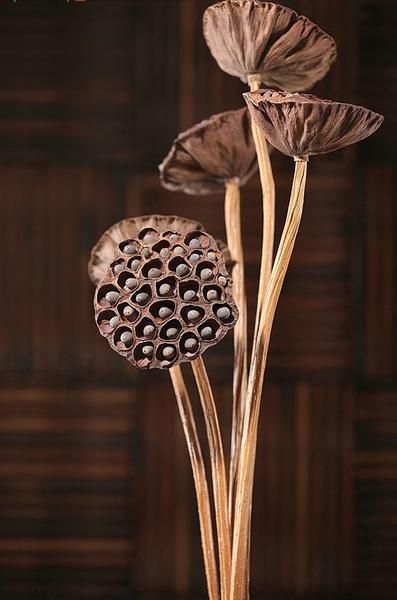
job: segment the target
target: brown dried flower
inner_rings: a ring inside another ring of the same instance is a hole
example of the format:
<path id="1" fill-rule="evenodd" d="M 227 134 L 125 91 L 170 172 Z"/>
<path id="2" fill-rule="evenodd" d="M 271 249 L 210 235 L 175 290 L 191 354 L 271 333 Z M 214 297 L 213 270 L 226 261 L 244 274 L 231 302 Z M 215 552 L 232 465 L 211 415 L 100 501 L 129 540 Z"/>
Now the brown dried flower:
<path id="1" fill-rule="evenodd" d="M 174 142 L 169 153 L 159 167 L 162 184 L 168 189 L 175 191 L 179 190 L 191 194 L 202 195 L 212 193 L 224 193 L 226 181 L 237 178 L 240 185 L 244 185 L 257 171 L 256 151 L 251 132 L 249 112 L 245 107 L 238 110 L 229 111 L 215 115 L 180 134 Z"/>
<path id="2" fill-rule="evenodd" d="M 348 145 L 353 144 L 368 137 L 378 129 L 383 121 L 383 116 L 363 107 L 320 99 L 312 95 L 284 92 L 279 92 L 272 90 L 260 90 L 243 94 L 252 116 L 263 131 L 270 143 L 283 153 L 287 155 L 304 159 L 311 155 L 329 153 Z"/>
<path id="3" fill-rule="evenodd" d="M 336 58 L 337 52 L 334 40 L 306 17 L 300 16 L 293 10 L 270 2 L 260 2 L 256 0 L 225 0 L 207 8 L 204 14 L 203 23 L 204 36 L 213 56 L 222 70 L 247 82 L 250 75 L 260 75 L 263 83 L 267 86 L 294 91 L 307 89 L 311 87 L 325 75 Z"/>
<path id="4" fill-rule="evenodd" d="M 126 229 L 131 233 L 131 220 L 137 234 L 128 236 L 118 243 L 117 251 L 113 256 L 106 275 L 97 287 L 94 300 L 95 317 L 99 330 L 116 352 L 125 357 L 135 366 L 142 368 L 168 368 L 182 362 L 195 359 L 209 347 L 219 342 L 238 319 L 238 312 L 231 294 L 231 280 L 225 266 L 223 255 L 216 242 L 203 228 L 200 224 L 176 217 L 153 216 L 127 220 L 116 225 L 120 232 Z"/>

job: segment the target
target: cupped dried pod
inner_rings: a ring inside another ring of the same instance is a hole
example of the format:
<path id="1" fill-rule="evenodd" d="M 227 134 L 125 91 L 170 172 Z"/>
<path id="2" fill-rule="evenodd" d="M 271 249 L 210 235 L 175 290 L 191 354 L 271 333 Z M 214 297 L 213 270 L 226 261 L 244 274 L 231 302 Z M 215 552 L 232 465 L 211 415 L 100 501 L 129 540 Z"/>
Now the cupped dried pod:
<path id="1" fill-rule="evenodd" d="M 111 262 L 114 273 L 120 273 L 126 266 L 138 269 L 143 258 L 142 253 L 142 242 L 146 243 L 145 253 L 146 257 L 153 252 L 160 253 L 162 257 L 166 256 L 170 242 L 177 241 L 179 234 L 173 233 L 179 228 L 182 232 L 194 229 L 199 230 L 203 228 L 200 223 L 184 218 L 172 216 L 151 215 L 125 219 L 116 223 L 106 230 L 92 250 L 88 266 L 88 273 L 92 282 L 96 285 L 105 277 Z M 167 236 L 157 239 L 155 231 L 170 232 Z M 117 256 L 122 245 L 124 251 L 121 256 Z M 169 239 L 174 234 L 175 239 Z"/>
<path id="2" fill-rule="evenodd" d="M 97 286 L 94 301 L 95 316 L 99 330 L 116 352 L 125 357 L 135 366 L 142 368 L 160 368 L 167 369 L 182 362 L 194 360 L 209 347 L 219 342 L 238 319 L 238 311 L 232 297 L 232 282 L 227 270 L 223 253 L 215 239 L 207 233 L 201 225 L 184 219 L 157 216 L 133 219 L 136 230 L 133 238 L 131 228 L 118 224 L 118 229 L 128 234 L 128 238 L 117 241 L 111 262 L 107 266 L 107 273 Z M 193 253 L 198 255 L 198 260 L 192 260 Z M 123 269 L 115 269 L 119 265 L 123 265 Z"/>
<path id="3" fill-rule="evenodd" d="M 245 83 L 250 82 L 250 78 L 254 77 L 267 86 L 294 91 L 309 89 L 328 72 L 337 55 L 336 44 L 332 38 L 304 16 L 299 16 L 294 10 L 269 2 L 260 2 L 256 0 L 225 0 L 206 8 L 203 19 L 203 30 L 205 39 L 213 56 L 222 70 L 231 75 L 239 77 Z"/>
<path id="4" fill-rule="evenodd" d="M 234 180 L 238 181 L 239 185 L 244 185 L 258 170 L 255 147 L 250 128 L 250 118 L 246 108 L 242 108 L 215 115 L 203 121 L 183 132 L 175 139 L 169 153 L 159 167 L 161 181 L 164 187 L 173 191 L 182 191 L 189 194 L 200 195 L 215 193 L 223 193 L 227 181 Z"/>
<path id="5" fill-rule="evenodd" d="M 252 116 L 271 144 L 283 153 L 287 155 L 304 159 L 311 155 L 329 153 L 362 140 L 369 136 L 379 128 L 383 121 L 383 116 L 363 107 L 321 99 L 311 95 L 269 90 L 260 90 L 244 94 L 245 99 Z"/>

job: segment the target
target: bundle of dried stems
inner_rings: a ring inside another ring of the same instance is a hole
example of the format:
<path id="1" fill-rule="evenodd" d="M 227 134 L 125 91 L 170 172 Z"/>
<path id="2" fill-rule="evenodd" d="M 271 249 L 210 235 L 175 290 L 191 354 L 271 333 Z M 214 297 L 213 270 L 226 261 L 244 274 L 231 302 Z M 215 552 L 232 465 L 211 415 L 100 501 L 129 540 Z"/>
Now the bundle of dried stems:
<path id="1" fill-rule="evenodd" d="M 179 135 L 159 169 L 164 187 L 192 194 L 224 193 L 225 226 L 229 256 L 224 246 L 208 235 L 200 224 L 178 217 L 153 216 L 126 220 L 110 228 L 94 248 L 89 267 L 90 276 L 97 287 L 95 305 L 97 326 L 113 348 L 136 366 L 144 368 L 158 367 L 169 370 L 185 435 L 195 484 L 209 600 L 249 600 L 250 530 L 257 436 L 263 383 L 273 320 L 302 217 L 309 156 L 330 152 L 368 137 L 381 125 L 383 117 L 364 108 L 320 99 L 294 91 L 307 89 L 326 74 L 336 57 L 336 43 L 315 24 L 291 10 L 272 3 L 255 0 L 225 0 L 208 8 L 203 15 L 204 35 L 211 52 L 222 69 L 248 83 L 250 92 L 243 94 L 248 107 L 214 116 Z M 251 356 L 248 361 L 247 303 L 244 278 L 244 258 L 241 225 L 241 188 L 255 173 L 258 167 L 262 191 L 263 224 L 262 251 Z M 221 433 L 215 401 L 202 356 L 207 347 L 215 344 L 234 326 L 234 365 L 231 455 L 228 481 Z M 280 242 L 273 262 L 275 190 L 269 151 L 272 146 L 295 160 L 295 170 L 288 209 Z M 208 481 L 202 447 L 197 431 L 193 408 L 179 362 L 191 362 L 206 426 L 212 485 Z M 231 261 L 234 304 L 231 294 L 231 281 L 226 268 Z M 289 91 L 275 91 L 261 86 L 275 86 Z M 212 486 L 213 510 L 210 491 Z"/>

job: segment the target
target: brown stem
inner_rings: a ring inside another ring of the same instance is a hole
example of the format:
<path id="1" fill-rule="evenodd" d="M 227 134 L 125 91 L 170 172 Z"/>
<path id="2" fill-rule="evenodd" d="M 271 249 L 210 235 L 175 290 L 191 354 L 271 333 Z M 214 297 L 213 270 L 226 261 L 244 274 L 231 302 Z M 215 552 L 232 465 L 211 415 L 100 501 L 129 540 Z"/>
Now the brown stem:
<path id="1" fill-rule="evenodd" d="M 244 259 L 241 230 L 240 187 L 238 179 L 231 179 L 226 183 L 225 204 L 225 222 L 227 238 L 227 243 L 233 263 L 233 295 L 239 311 L 239 318 L 233 331 L 234 335 L 234 365 L 233 388 L 233 406 L 229 486 L 229 522 L 232 529 L 236 488 L 236 480 L 241 441 L 245 399 L 247 386 L 247 308 L 244 273 Z"/>
<path id="2" fill-rule="evenodd" d="M 246 567 L 247 547 L 249 543 L 253 484 L 257 439 L 258 424 L 263 382 L 271 330 L 278 301 L 287 269 L 292 253 L 301 218 L 303 207 L 307 168 L 307 162 L 297 160 L 287 216 L 268 286 L 258 331 L 258 342 L 256 350 L 252 353 L 247 394 L 247 399 L 240 459 L 239 463 L 238 484 L 235 512 L 234 525 L 232 571 L 231 584 L 231 600 L 245 600 L 247 577 Z"/>
<path id="3" fill-rule="evenodd" d="M 257 154 L 262 193 L 263 221 L 261 262 L 258 295 L 254 335 L 254 348 L 257 335 L 268 284 L 270 278 L 272 263 L 274 240 L 275 206 L 275 186 L 269 153 L 267 141 L 261 130 L 253 119 L 251 119 L 251 128 Z M 248 82 L 250 87 L 250 91 L 255 91 L 261 88 L 261 77 L 257 74 L 249 75 Z"/>
<path id="4" fill-rule="evenodd" d="M 214 498 L 218 542 L 221 596 L 222 600 L 229 600 L 231 568 L 231 542 L 228 518 L 228 495 L 225 465 L 222 441 L 216 408 L 212 391 L 204 363 L 201 356 L 191 362 L 201 402 L 205 421 L 210 453 Z"/>
<path id="5" fill-rule="evenodd" d="M 175 366 L 170 369 L 170 376 L 173 385 L 187 445 L 192 468 L 197 500 L 202 546 L 209 600 L 219 600 L 219 589 L 217 567 L 215 554 L 210 501 L 205 466 L 190 398 L 185 384 L 180 366 Z"/>

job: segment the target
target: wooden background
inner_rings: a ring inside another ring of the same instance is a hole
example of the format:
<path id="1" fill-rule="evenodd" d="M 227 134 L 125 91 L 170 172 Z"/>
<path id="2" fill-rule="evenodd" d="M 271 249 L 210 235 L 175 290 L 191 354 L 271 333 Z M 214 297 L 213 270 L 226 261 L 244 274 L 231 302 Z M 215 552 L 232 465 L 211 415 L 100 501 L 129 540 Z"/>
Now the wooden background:
<path id="1" fill-rule="evenodd" d="M 0 597 L 4 600 L 125 600 L 133 598 L 192 598 L 204 588 L 191 473 L 167 374 L 136 372 L 115 355 L 97 333 L 92 314 L 92 288 L 85 273 L 89 250 L 106 227 L 123 217 L 154 212 L 175 213 L 201 220 L 212 234 L 223 237 L 221 197 L 193 198 L 160 189 L 155 169 L 177 132 L 214 113 L 241 105 L 242 84 L 218 70 L 201 37 L 201 16 L 208 0 L 0 0 L 0 205 L 3 236 L 1 245 L 0 434 Z M 252 586 L 259 598 L 348 598 L 385 600 L 395 598 L 397 581 L 397 333 L 395 147 L 397 129 L 396 8 L 394 0 L 293 0 L 284 2 L 314 20 L 337 39 L 340 59 L 315 91 L 323 96 L 365 104 L 385 114 L 386 121 L 380 133 L 359 147 L 311 161 L 304 220 L 278 312 L 265 391 L 256 484 Z M 244 191 L 244 224 L 249 290 L 252 310 L 260 245 L 258 181 Z M 228 429 L 230 409 L 231 337 L 207 355 L 223 422 Z M 278 232 L 283 219 L 293 168 L 290 160 L 274 155 L 278 194 Z"/>

